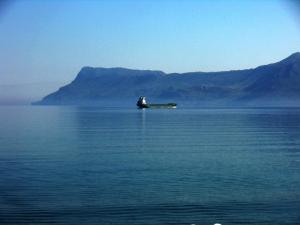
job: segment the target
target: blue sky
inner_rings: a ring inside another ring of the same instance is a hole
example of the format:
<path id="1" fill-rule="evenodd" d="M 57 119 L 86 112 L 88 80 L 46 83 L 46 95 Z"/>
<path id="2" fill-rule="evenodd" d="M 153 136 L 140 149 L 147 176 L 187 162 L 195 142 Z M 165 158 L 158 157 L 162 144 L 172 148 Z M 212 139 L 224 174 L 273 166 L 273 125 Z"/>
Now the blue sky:
<path id="1" fill-rule="evenodd" d="M 287 0 L 216 0 L 188 1 L 172 0 L 161 1 L 131 0 L 83 1 L 28 0 L 8 2 L 0 7 L 0 102 L 37 100 L 46 94 L 71 81 L 83 66 L 108 67 L 126 67 L 130 68 L 162 70 L 166 72 L 213 71 L 250 68 L 280 60 L 295 52 L 300 51 L 300 23 L 295 5 Z"/>

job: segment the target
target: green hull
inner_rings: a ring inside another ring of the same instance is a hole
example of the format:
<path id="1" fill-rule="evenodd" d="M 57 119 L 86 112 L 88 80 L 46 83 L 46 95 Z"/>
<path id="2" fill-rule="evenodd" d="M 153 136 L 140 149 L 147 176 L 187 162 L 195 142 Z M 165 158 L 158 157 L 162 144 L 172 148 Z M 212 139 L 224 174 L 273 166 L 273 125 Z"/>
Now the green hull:
<path id="1" fill-rule="evenodd" d="M 165 104 L 148 104 L 144 105 L 141 107 L 139 108 L 176 108 L 177 104 L 175 103 L 169 103 Z"/>

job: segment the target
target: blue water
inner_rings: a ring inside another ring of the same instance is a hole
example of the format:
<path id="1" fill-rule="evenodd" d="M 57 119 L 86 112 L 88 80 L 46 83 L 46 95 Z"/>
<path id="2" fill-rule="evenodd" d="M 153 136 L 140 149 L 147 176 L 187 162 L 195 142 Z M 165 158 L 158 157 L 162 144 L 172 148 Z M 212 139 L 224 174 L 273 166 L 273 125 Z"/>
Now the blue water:
<path id="1" fill-rule="evenodd" d="M 300 108 L 230 109 L 201 109 L 149 110 L 106 108 L 60 107 L 2 106 L 0 110 L 0 224 L 10 225 L 47 224 L 85 225 L 128 224 L 132 225 L 155 224 L 186 224 L 207 225 L 218 223 L 223 225 L 238 224 L 277 225 L 300 224 Z"/>

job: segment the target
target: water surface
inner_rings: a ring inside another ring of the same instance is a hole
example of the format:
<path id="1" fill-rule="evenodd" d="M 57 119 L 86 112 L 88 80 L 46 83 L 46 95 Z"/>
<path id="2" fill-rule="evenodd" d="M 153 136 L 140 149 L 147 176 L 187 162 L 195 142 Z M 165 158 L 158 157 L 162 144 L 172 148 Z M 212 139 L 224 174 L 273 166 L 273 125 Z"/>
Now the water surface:
<path id="1" fill-rule="evenodd" d="M 277 225 L 300 224 L 300 108 L 222 109 L 203 109 L 149 110 L 85 107 L 0 107 L 0 224 L 27 224 L 86 224 L 90 225 L 107 224 L 196 224 L 207 225 L 219 222 L 224 225 L 237 224 Z"/>

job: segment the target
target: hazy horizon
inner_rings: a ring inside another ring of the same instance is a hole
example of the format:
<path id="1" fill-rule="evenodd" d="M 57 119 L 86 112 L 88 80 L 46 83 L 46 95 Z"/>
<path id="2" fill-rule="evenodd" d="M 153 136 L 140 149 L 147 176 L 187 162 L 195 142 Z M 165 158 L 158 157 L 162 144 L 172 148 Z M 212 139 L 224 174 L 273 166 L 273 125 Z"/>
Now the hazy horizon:
<path id="1" fill-rule="evenodd" d="M 73 80 L 83 66 L 104 67 L 122 67 L 126 68 L 160 70 L 166 72 L 217 71 L 247 69 L 279 61 L 293 53 L 300 51 L 300 36 L 299 21 L 296 5 L 291 1 L 286 0 L 264 1 L 224 1 L 166 1 L 162 2 L 150 1 L 136 1 L 129 1 L 8 1 L 0 5 L 0 45 L 1 49 L 0 58 L 2 64 L 0 68 L 0 104 L 28 103 L 37 100 L 54 91 Z"/>

